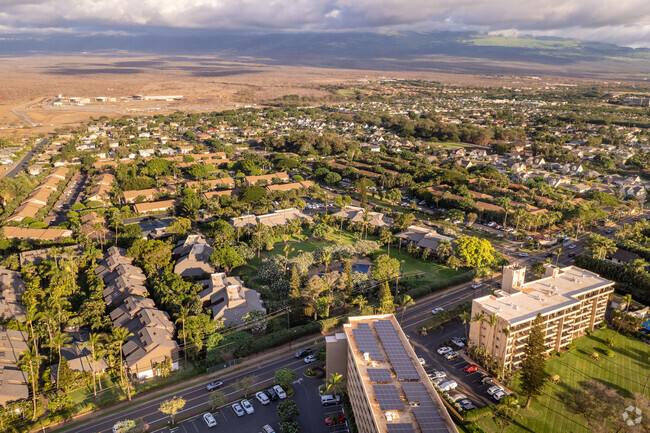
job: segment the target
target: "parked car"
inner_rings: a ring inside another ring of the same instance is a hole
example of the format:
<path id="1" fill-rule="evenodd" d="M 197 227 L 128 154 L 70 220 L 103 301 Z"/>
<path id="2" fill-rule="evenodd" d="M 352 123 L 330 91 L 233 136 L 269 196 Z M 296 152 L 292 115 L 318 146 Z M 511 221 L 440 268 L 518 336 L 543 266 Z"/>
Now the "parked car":
<path id="1" fill-rule="evenodd" d="M 443 311 L 445 310 L 441 307 L 437 307 L 435 308 L 431 311 L 432 316 L 433 315 L 434 315 L 442 311 Z"/>
<path id="2" fill-rule="evenodd" d="M 478 408 L 473 404 L 471 400 L 467 399 L 463 399 L 457 402 L 461 407 L 464 410 L 470 410 Z"/>
<path id="3" fill-rule="evenodd" d="M 437 351 L 438 354 L 443 355 L 449 352 L 453 351 L 453 349 L 449 347 L 445 346 L 438 348 Z"/>
<path id="4" fill-rule="evenodd" d="M 337 415 L 333 415 L 325 419 L 325 424 L 328 426 L 342 423 L 346 420 L 344 414 L 339 414 Z"/>
<path id="5" fill-rule="evenodd" d="M 521 257 L 528 257 L 529 255 L 529 253 L 523 252 L 521 253 L 519 253 L 518 256 Z"/>
<path id="6" fill-rule="evenodd" d="M 454 359 L 455 358 L 459 356 L 458 352 L 452 351 L 445 354 L 444 353 L 444 357 L 448 360 Z"/>
<path id="7" fill-rule="evenodd" d="M 613 233 L 613 229 L 611 228 L 609 228 L 605 230 L 606 235 L 607 234 L 609 234 Z"/>
<path id="8" fill-rule="evenodd" d="M 307 364 L 308 364 L 312 363 L 316 361 L 316 358 L 312 355 L 308 355 L 310 356 L 305 357 L 303 361 Z"/>
<path id="9" fill-rule="evenodd" d="M 472 289 L 477 289 L 481 287 L 482 287 L 483 283 L 479 281 L 480 282 L 476 282 L 473 284 L 471 286 Z"/>
<path id="10" fill-rule="evenodd" d="M 463 393 L 458 393 L 451 396 L 452 401 L 457 402 L 460 400 L 468 398 L 467 397 L 467 395 Z"/>
<path id="11" fill-rule="evenodd" d="M 262 432 L 265 433 L 275 433 L 274 429 L 269 425 L 267 424 L 262 427 Z"/>
<path id="12" fill-rule="evenodd" d="M 288 396 L 287 395 L 283 388 L 279 385 L 274 385 L 273 388 L 280 399 L 284 399 Z"/>
<path id="13" fill-rule="evenodd" d="M 420 357 L 419 356 L 418 360 L 422 366 L 425 366 L 426 364 L 426 360 L 424 358 Z"/>
<path id="14" fill-rule="evenodd" d="M 209 428 L 215 427 L 217 424 L 216 420 L 215 419 L 211 413 L 206 413 L 202 415 L 205 422 Z"/>
<path id="15" fill-rule="evenodd" d="M 494 395 L 496 392 L 503 391 L 503 388 L 497 385 L 491 386 L 493 387 L 488 388 L 487 393 L 490 395 Z"/>
<path id="16" fill-rule="evenodd" d="M 231 407 L 237 416 L 240 417 L 245 415 L 245 412 L 242 407 L 239 403 L 233 403 Z"/>
<path id="17" fill-rule="evenodd" d="M 478 366 L 475 364 L 469 364 L 465 366 L 463 370 L 467 373 L 470 373 L 475 371 L 478 370 Z"/>
<path id="18" fill-rule="evenodd" d="M 433 373 L 429 374 L 429 377 L 432 378 L 442 378 L 446 377 L 446 372 L 440 371 L 434 371 Z"/>
<path id="19" fill-rule="evenodd" d="M 219 380 L 215 380 L 207 384 L 206 388 L 208 391 L 212 391 L 216 389 L 220 388 L 223 386 L 223 382 Z"/>
<path id="20" fill-rule="evenodd" d="M 567 255 L 569 256 L 567 257 L 572 258 L 576 256 L 576 253 L 572 252 Z"/>
<path id="21" fill-rule="evenodd" d="M 247 414 L 251 414 L 254 413 L 254 409 L 252 405 L 247 399 L 243 399 L 240 403 L 242 407 Z"/>
<path id="22" fill-rule="evenodd" d="M 296 352 L 295 355 L 296 358 L 303 358 L 305 357 L 313 354 L 313 350 L 310 348 L 304 348 L 306 349 L 301 349 Z"/>
<path id="23" fill-rule="evenodd" d="M 492 377 L 485 375 L 487 376 L 484 376 L 479 379 L 479 383 L 483 384 L 481 385 L 492 384 L 494 382 Z"/>
<path id="24" fill-rule="evenodd" d="M 445 377 L 440 377 L 432 380 L 432 384 L 433 383 L 439 386 L 443 383 L 447 381 L 447 378 Z"/>
<path id="25" fill-rule="evenodd" d="M 443 382 L 443 383 L 439 385 L 442 390 L 445 391 L 450 391 L 454 389 L 458 386 L 457 382 L 454 380 L 448 380 L 450 381 Z"/>
<path id="26" fill-rule="evenodd" d="M 500 400 L 508 395 L 510 395 L 505 391 L 497 391 L 492 395 L 493 397 L 496 401 L 500 401 Z"/>
<path id="27" fill-rule="evenodd" d="M 568 246 L 569 249 L 574 249 L 576 248 L 576 244 L 571 244 L 569 245 Z"/>
<path id="28" fill-rule="evenodd" d="M 340 397 L 338 394 L 335 398 L 332 394 L 329 394 L 321 396 L 321 404 L 324 406 L 334 405 L 340 403 Z"/>
<path id="29" fill-rule="evenodd" d="M 453 337 L 451 340 L 453 344 L 460 348 L 464 347 L 465 345 L 465 344 L 462 338 L 458 337 Z"/>
<path id="30" fill-rule="evenodd" d="M 272 388 L 273 387 L 269 388 L 265 391 L 271 401 L 274 401 L 278 399 L 278 396 L 274 389 Z"/>
<path id="31" fill-rule="evenodd" d="M 260 391 L 255 394 L 255 396 L 259 402 L 263 405 L 266 405 L 270 403 L 270 401 L 268 397 L 265 393 Z"/>

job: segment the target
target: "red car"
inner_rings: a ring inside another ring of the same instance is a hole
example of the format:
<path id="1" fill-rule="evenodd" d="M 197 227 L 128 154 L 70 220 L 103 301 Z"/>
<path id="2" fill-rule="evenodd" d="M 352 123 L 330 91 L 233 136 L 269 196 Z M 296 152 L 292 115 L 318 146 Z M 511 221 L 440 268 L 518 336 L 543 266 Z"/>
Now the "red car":
<path id="1" fill-rule="evenodd" d="M 324 423 L 328 426 L 342 423 L 346 420 L 344 414 L 337 414 L 339 415 L 334 415 L 326 418 Z"/>
<path id="2" fill-rule="evenodd" d="M 469 364 L 464 367 L 464 371 L 467 373 L 473 372 L 477 370 L 478 368 L 478 366 L 474 364 Z"/>

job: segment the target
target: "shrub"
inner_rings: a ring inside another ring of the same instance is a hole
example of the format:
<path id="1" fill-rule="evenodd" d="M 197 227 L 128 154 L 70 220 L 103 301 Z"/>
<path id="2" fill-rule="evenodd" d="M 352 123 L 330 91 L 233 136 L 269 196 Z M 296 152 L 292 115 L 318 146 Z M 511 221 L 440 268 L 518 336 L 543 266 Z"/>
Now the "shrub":
<path id="1" fill-rule="evenodd" d="M 607 327 L 607 323 L 605 322 L 603 322 L 598 325 L 599 329 L 606 329 Z"/>
<path id="2" fill-rule="evenodd" d="M 576 346 L 577 345 L 573 342 L 571 343 L 569 343 L 566 347 L 567 351 L 569 351 L 575 348 Z"/>
<path id="3" fill-rule="evenodd" d="M 615 354 L 613 350 L 609 349 L 608 348 L 605 352 L 605 354 L 606 356 L 612 358 L 610 357 L 614 357 Z"/>
<path id="4" fill-rule="evenodd" d="M 560 382 L 560 376 L 556 374 L 549 376 L 548 381 L 554 384 L 559 384 Z"/>
<path id="5" fill-rule="evenodd" d="M 468 433 L 485 433 L 487 432 L 478 425 L 478 424 L 472 422 L 463 425 L 463 429 Z"/>
<path id="6" fill-rule="evenodd" d="M 589 356 L 596 361 L 600 361 L 600 355 L 596 352 L 594 352 Z"/>

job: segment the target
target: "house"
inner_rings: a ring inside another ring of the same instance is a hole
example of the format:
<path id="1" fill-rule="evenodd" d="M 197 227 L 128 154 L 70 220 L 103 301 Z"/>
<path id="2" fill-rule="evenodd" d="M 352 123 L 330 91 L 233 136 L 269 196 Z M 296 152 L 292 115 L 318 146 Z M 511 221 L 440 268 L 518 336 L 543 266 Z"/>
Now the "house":
<path id="1" fill-rule="evenodd" d="M 36 176 L 42 173 L 43 169 L 42 165 L 36 164 L 31 166 L 28 169 L 28 173 L 32 176 Z"/>
<path id="2" fill-rule="evenodd" d="M 61 355 L 66 359 L 71 370 L 76 372 L 89 373 L 92 375 L 93 371 L 99 376 L 105 372 L 108 367 L 106 360 L 102 358 L 94 362 L 92 358 L 92 351 L 90 346 L 85 342 L 74 341 L 69 347 L 61 347 Z M 56 383 L 57 379 L 58 363 L 51 365 L 51 376 L 53 381 Z"/>
<path id="3" fill-rule="evenodd" d="M 28 337 L 26 332 L 8 329 L 4 326 L 0 326 L 0 404 L 5 405 L 10 402 L 26 399 L 29 397 L 28 377 L 26 373 L 18 368 L 17 364 L 24 352 L 28 350 L 27 338 Z"/>
<path id="4" fill-rule="evenodd" d="M 157 365 L 170 361 L 172 371 L 178 369 L 179 365 L 179 354 L 180 348 L 177 342 L 173 338 L 173 334 L 167 330 L 154 327 L 143 327 L 136 332 L 123 346 L 123 351 L 130 374 L 140 380 L 156 377 Z"/>
<path id="5" fill-rule="evenodd" d="M 139 153 L 141 157 L 146 158 L 153 156 L 155 154 L 155 150 L 153 149 L 141 149 L 137 152 Z"/>
<path id="6" fill-rule="evenodd" d="M 235 184 L 235 180 L 231 177 L 220 178 L 211 180 L 207 180 L 187 182 L 185 187 L 195 189 L 200 189 L 203 191 L 207 191 L 215 189 L 220 187 L 223 188 L 234 188 Z"/>
<path id="7" fill-rule="evenodd" d="M 208 200 L 219 199 L 219 197 L 224 196 L 232 197 L 236 194 L 234 194 L 234 190 L 230 189 L 229 190 L 213 191 L 206 192 L 202 194 L 205 199 Z"/>
<path id="8" fill-rule="evenodd" d="M 246 176 L 243 181 L 249 186 L 255 185 L 261 182 L 266 182 L 267 184 L 271 184 L 275 182 L 288 182 L 290 178 L 289 177 L 286 172 L 280 172 L 276 173 L 264 175 L 252 176 Z"/>
<path id="9" fill-rule="evenodd" d="M 278 191 L 285 192 L 293 190 L 302 189 L 302 188 L 307 189 L 315 185 L 312 181 L 301 181 L 303 182 L 298 182 L 283 184 L 274 184 L 266 186 L 266 190 L 270 192 L 274 192 Z"/>
<path id="10" fill-rule="evenodd" d="M 178 206 L 178 200 L 167 200 L 155 202 L 145 203 L 138 203 L 134 205 L 134 211 L 140 214 L 145 214 L 155 212 L 166 212 Z"/>
<path id="11" fill-rule="evenodd" d="M 454 238 L 442 235 L 433 230 L 427 228 L 416 226 L 409 226 L 406 231 L 397 234 L 398 237 L 408 242 L 411 242 L 415 244 L 420 248 L 424 249 L 427 248 L 432 251 L 436 250 L 440 242 L 444 240 L 452 242 Z"/>
<path id="12" fill-rule="evenodd" d="M 189 276 L 199 276 L 205 274 L 210 274 L 215 272 L 215 268 L 210 262 L 210 257 L 215 250 L 199 235 L 190 235 L 184 240 L 178 242 L 176 247 L 172 252 L 175 257 L 178 257 L 177 262 L 174 268 L 175 273 L 184 277 Z"/>
<path id="13" fill-rule="evenodd" d="M 95 185 L 91 189 L 87 197 L 87 200 L 100 202 L 102 205 L 106 205 L 110 197 L 110 193 L 112 188 L 112 184 L 114 180 L 114 176 L 108 173 L 104 173 L 96 177 L 95 181 Z"/>
<path id="14" fill-rule="evenodd" d="M 338 212 L 332 215 L 335 217 L 343 218 L 355 223 L 363 223 L 364 219 L 364 214 L 367 212 L 363 208 L 351 206 L 346 206 Z M 393 222 L 392 220 L 381 213 L 367 211 L 368 220 L 368 224 L 377 227 L 391 227 Z"/>
<path id="15" fill-rule="evenodd" d="M 235 229 L 249 227 L 253 227 L 258 224 L 262 224 L 269 227 L 280 226 L 284 226 L 294 219 L 301 219 L 311 221 L 314 219 L 295 208 L 288 208 L 290 209 L 277 210 L 272 213 L 258 216 L 250 215 L 231 219 L 230 223 Z"/>
<path id="16" fill-rule="evenodd" d="M 150 202 L 155 200 L 156 196 L 160 191 L 160 190 L 156 188 L 151 189 L 124 191 L 123 196 L 124 203 L 131 204 L 137 202 Z"/>
<path id="17" fill-rule="evenodd" d="M 228 276 L 224 273 L 216 273 L 211 275 L 204 290 L 199 293 L 203 305 L 211 310 L 215 320 L 223 318 L 226 326 L 242 324 L 242 317 L 253 311 L 262 311 L 266 313 L 260 294 L 254 290 L 244 287 L 243 282 L 237 277 Z"/>
<path id="18" fill-rule="evenodd" d="M 94 241 L 103 240 L 112 236 L 112 232 L 108 228 L 105 218 L 97 215 L 95 212 L 89 212 L 82 215 L 81 220 L 82 224 L 81 231 Z"/>
<path id="19" fill-rule="evenodd" d="M 0 319 L 4 321 L 15 320 L 20 322 L 24 322 L 26 313 L 26 308 L 21 304 L 22 295 L 25 290 L 25 285 L 20 272 L 13 271 L 1 266 L 0 267 Z"/>
<path id="20" fill-rule="evenodd" d="M 612 262 L 612 263 L 624 265 L 635 261 L 641 259 L 639 255 L 633 252 L 619 248 L 615 252 L 606 254 L 605 260 Z"/>
<path id="21" fill-rule="evenodd" d="M 72 230 L 51 228 L 43 229 L 16 227 L 4 226 L 6 227 L 2 227 L 5 238 L 10 239 L 26 239 L 46 241 L 58 241 L 72 236 Z"/>
<path id="22" fill-rule="evenodd" d="M 62 251 L 56 257 L 52 253 L 52 248 L 43 248 L 34 250 L 24 251 L 19 254 L 19 259 L 21 267 L 25 266 L 28 262 L 34 265 L 39 265 L 42 261 L 54 261 L 56 260 L 60 262 L 64 260 L 71 260 L 71 258 L 77 259 L 82 257 L 85 247 L 84 245 L 75 245 L 71 246 L 63 247 Z"/>

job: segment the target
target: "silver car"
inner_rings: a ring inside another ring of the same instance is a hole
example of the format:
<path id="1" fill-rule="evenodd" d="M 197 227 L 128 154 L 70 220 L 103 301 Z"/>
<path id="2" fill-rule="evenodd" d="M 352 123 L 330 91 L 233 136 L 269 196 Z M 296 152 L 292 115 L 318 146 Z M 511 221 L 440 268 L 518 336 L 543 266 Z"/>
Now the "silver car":
<path id="1" fill-rule="evenodd" d="M 237 416 L 240 417 L 245 415 L 245 413 L 242 407 L 239 403 L 234 403 L 231 407 Z"/>

